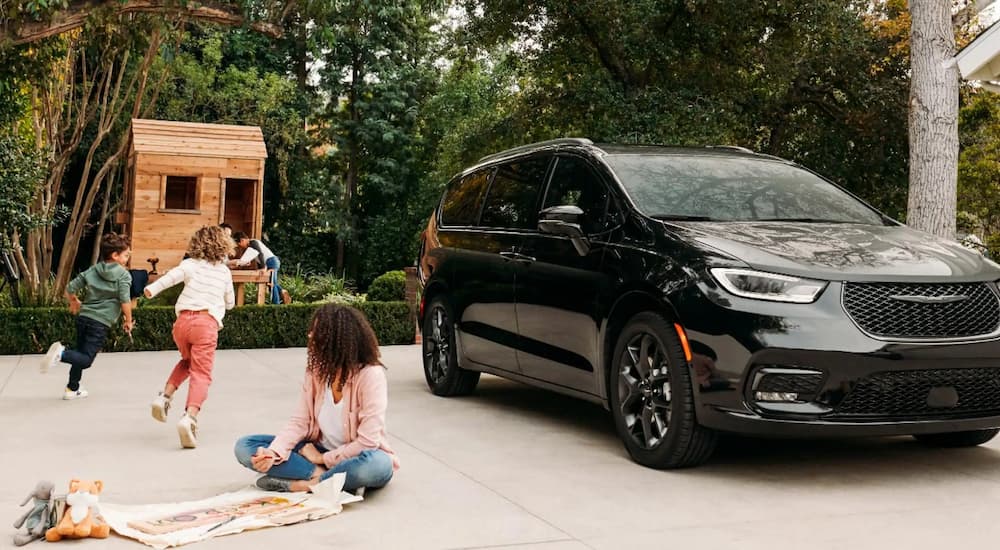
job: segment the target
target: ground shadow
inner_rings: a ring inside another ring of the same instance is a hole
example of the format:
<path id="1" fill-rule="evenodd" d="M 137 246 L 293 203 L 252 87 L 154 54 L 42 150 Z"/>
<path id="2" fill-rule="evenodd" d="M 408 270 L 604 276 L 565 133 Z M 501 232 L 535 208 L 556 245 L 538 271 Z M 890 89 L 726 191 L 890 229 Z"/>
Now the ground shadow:
<path id="1" fill-rule="evenodd" d="M 964 475 L 1000 480 L 1000 450 L 990 447 L 977 447 L 961 449 L 938 449 L 926 447 L 907 436 L 874 438 L 828 439 L 775 439 L 727 435 L 722 436 L 716 452 L 708 463 L 696 469 L 683 471 L 685 475 L 731 478 L 743 480 L 779 480 L 784 484 L 813 484 L 818 477 L 850 477 L 853 482 L 909 483 L 914 475 L 940 469 L 954 475 L 959 468 Z M 518 417 L 528 422 L 549 424 L 562 430 L 569 430 L 609 445 L 609 451 L 625 455 L 618 438 L 609 412 L 599 405 L 498 378 L 484 376 L 475 393 L 465 399 L 480 406 L 494 409 L 505 417 Z"/>

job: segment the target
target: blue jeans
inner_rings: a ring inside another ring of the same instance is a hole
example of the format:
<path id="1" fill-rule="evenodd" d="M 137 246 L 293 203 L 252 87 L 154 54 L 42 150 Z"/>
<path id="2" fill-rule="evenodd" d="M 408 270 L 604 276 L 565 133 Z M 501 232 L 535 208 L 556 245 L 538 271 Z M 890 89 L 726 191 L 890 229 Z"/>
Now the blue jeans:
<path id="1" fill-rule="evenodd" d="M 76 319 L 77 342 L 75 349 L 65 349 L 62 354 L 61 361 L 71 365 L 67 387 L 73 391 L 78 391 L 83 371 L 91 366 L 97 354 L 104 345 L 110 328 L 93 319 L 78 315 Z"/>
<path id="2" fill-rule="evenodd" d="M 343 490 L 352 491 L 360 487 L 377 488 L 385 486 L 393 476 L 393 466 L 391 457 L 382 450 L 363 450 L 358 456 L 342 461 L 324 473 L 319 480 L 325 480 L 337 473 L 347 473 Z M 316 466 L 297 452 L 309 441 L 301 441 L 285 461 L 272 467 L 266 474 L 273 477 L 294 480 L 307 480 L 312 478 Z M 236 441 L 234 452 L 240 464 L 253 470 L 251 458 L 260 447 L 267 448 L 276 436 L 262 434 L 245 436 Z M 313 444 L 322 452 L 327 452 L 318 443 Z"/>
<path id="3" fill-rule="evenodd" d="M 278 272 L 280 268 L 280 261 L 277 256 L 273 256 L 264 263 L 266 268 L 272 271 L 270 303 L 275 304 L 282 304 L 282 289 L 278 283 Z"/>

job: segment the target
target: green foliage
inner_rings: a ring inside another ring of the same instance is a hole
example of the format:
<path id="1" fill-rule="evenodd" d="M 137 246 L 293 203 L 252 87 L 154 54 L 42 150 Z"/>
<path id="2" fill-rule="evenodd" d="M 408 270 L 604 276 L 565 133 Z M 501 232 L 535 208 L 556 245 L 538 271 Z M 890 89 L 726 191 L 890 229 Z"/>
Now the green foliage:
<path id="1" fill-rule="evenodd" d="M 225 326 L 220 333 L 219 349 L 243 349 L 305 346 L 309 323 L 317 306 L 292 304 L 283 307 L 249 306 L 238 308 L 228 312 L 224 320 Z M 0 326 L 5 327 L 0 333 L 0 354 L 26 354 L 43 352 L 51 342 L 58 340 L 71 345 L 75 340 L 75 318 L 65 308 L 22 308 L 18 309 L 0 309 Z M 172 327 L 176 317 L 172 307 L 147 307 L 138 309 L 135 313 L 136 324 L 131 342 L 117 325 L 110 334 L 104 351 L 152 351 L 176 349 L 172 339 Z M 415 322 L 410 306 L 403 302 L 368 302 L 358 306 L 371 323 L 381 345 L 409 344 L 413 342 Z"/>
<path id="2" fill-rule="evenodd" d="M 406 274 L 402 269 L 385 273 L 374 280 L 369 287 L 368 292 L 368 298 L 374 301 L 399 301 L 405 299 L 405 294 Z"/>
<path id="3" fill-rule="evenodd" d="M 0 133 L 0 247 L 7 247 L 12 241 L 11 235 L 16 232 L 22 233 L 45 222 L 43 217 L 33 214 L 26 208 L 27 204 L 33 201 L 44 180 L 43 155 L 17 134 Z"/>
<path id="4" fill-rule="evenodd" d="M 347 267 L 362 287 L 385 270 L 412 263 L 416 250 L 416 236 L 427 212 L 413 206 L 428 171 L 429 149 L 420 128 L 422 104 L 432 92 L 437 76 L 432 53 L 434 14 L 444 3 L 430 0 L 399 2 L 392 0 L 365 0 L 360 2 L 319 4 L 313 16 L 317 23 L 315 55 L 323 60 L 321 90 L 328 97 L 341 99 L 327 103 L 318 120 L 318 138 L 331 145 L 326 158 L 331 178 L 339 185 L 344 197 L 341 205 L 349 215 L 346 225 L 337 230 L 339 237 L 347 242 L 352 258 Z"/>
<path id="5" fill-rule="evenodd" d="M 354 294 L 345 281 L 331 274 L 309 275 L 304 275 L 300 273 L 287 273 L 279 272 L 279 284 L 288 291 L 294 301 L 298 303 L 314 303 L 328 301 L 329 296 L 349 296 Z"/>
<path id="6" fill-rule="evenodd" d="M 1000 96 L 990 92 L 980 91 L 968 94 L 960 113 L 959 123 L 961 148 L 958 178 L 958 214 L 960 231 L 979 234 L 994 254 L 1000 252 L 1000 200 Z"/>
<path id="7" fill-rule="evenodd" d="M 441 91 L 459 100 L 434 105 L 452 125 L 438 130 L 447 153 L 440 156 L 437 173 L 441 178 L 480 154 L 531 141 L 569 135 L 588 136 L 596 141 L 687 145 L 734 144 L 793 159 L 834 179 L 896 216 L 906 209 L 908 60 L 895 53 L 899 38 L 880 24 L 899 15 L 867 0 L 737 1 L 698 2 L 641 0 L 627 3 L 617 0 L 511 2 L 507 0 L 463 0 L 469 22 L 453 52 L 454 63 Z"/>

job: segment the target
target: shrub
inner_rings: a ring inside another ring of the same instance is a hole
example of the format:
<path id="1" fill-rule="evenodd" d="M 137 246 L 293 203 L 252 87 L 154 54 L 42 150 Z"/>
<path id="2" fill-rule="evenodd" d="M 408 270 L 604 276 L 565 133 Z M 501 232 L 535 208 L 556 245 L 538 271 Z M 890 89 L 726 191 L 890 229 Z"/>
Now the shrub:
<path id="1" fill-rule="evenodd" d="M 406 273 L 402 270 L 388 272 L 376 278 L 371 284 L 367 294 L 369 300 L 376 301 L 400 301 L 405 300 Z"/>
<path id="2" fill-rule="evenodd" d="M 292 304 L 279 307 L 271 306 L 245 306 L 229 311 L 224 320 L 225 328 L 220 332 L 219 349 L 243 349 L 305 346 L 309 322 L 318 305 Z M 22 354 L 43 353 L 50 343 L 57 340 L 71 345 L 75 340 L 75 317 L 65 308 L 0 309 L 0 354 Z M 172 339 L 172 326 L 176 317 L 172 306 L 147 306 L 136 310 L 134 314 L 136 324 L 131 342 L 118 323 L 112 330 L 105 346 L 104 351 L 152 351 L 176 349 Z M 404 302 L 365 302 L 356 306 L 366 314 L 382 346 L 413 343 L 415 322 L 408 304 Z"/>
<path id="3" fill-rule="evenodd" d="M 346 281 L 331 274 L 311 275 L 303 275 L 297 274 L 285 276 L 279 271 L 279 284 L 288 292 L 295 303 L 313 303 L 325 301 L 327 297 L 333 294 L 347 295 L 352 293 Z"/>

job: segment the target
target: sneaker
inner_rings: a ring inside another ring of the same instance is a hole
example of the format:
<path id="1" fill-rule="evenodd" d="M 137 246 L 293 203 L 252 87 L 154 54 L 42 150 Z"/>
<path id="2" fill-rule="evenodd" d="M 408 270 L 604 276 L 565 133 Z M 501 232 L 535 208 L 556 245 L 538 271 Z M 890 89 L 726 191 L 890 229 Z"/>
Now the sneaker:
<path id="1" fill-rule="evenodd" d="M 264 475 L 256 480 L 256 486 L 262 490 L 274 492 L 290 492 L 291 480 L 283 479 Z"/>
<path id="2" fill-rule="evenodd" d="M 197 419 L 185 413 L 177 424 L 177 429 L 180 439 L 181 444 L 183 448 L 195 448 L 197 445 Z"/>
<path id="3" fill-rule="evenodd" d="M 171 401 L 170 397 L 165 396 L 163 392 L 159 392 L 152 402 L 151 405 L 151 414 L 154 419 L 160 422 L 166 422 L 167 417 Z"/>
<path id="4" fill-rule="evenodd" d="M 81 385 L 78 390 L 74 391 L 66 388 L 62 397 L 63 400 L 73 400 L 80 399 L 88 397 L 89 393 Z"/>
<path id="5" fill-rule="evenodd" d="M 59 342 L 54 342 L 50 347 L 40 363 L 40 370 L 42 374 L 47 373 L 49 369 L 57 365 L 60 361 L 65 347 Z"/>

